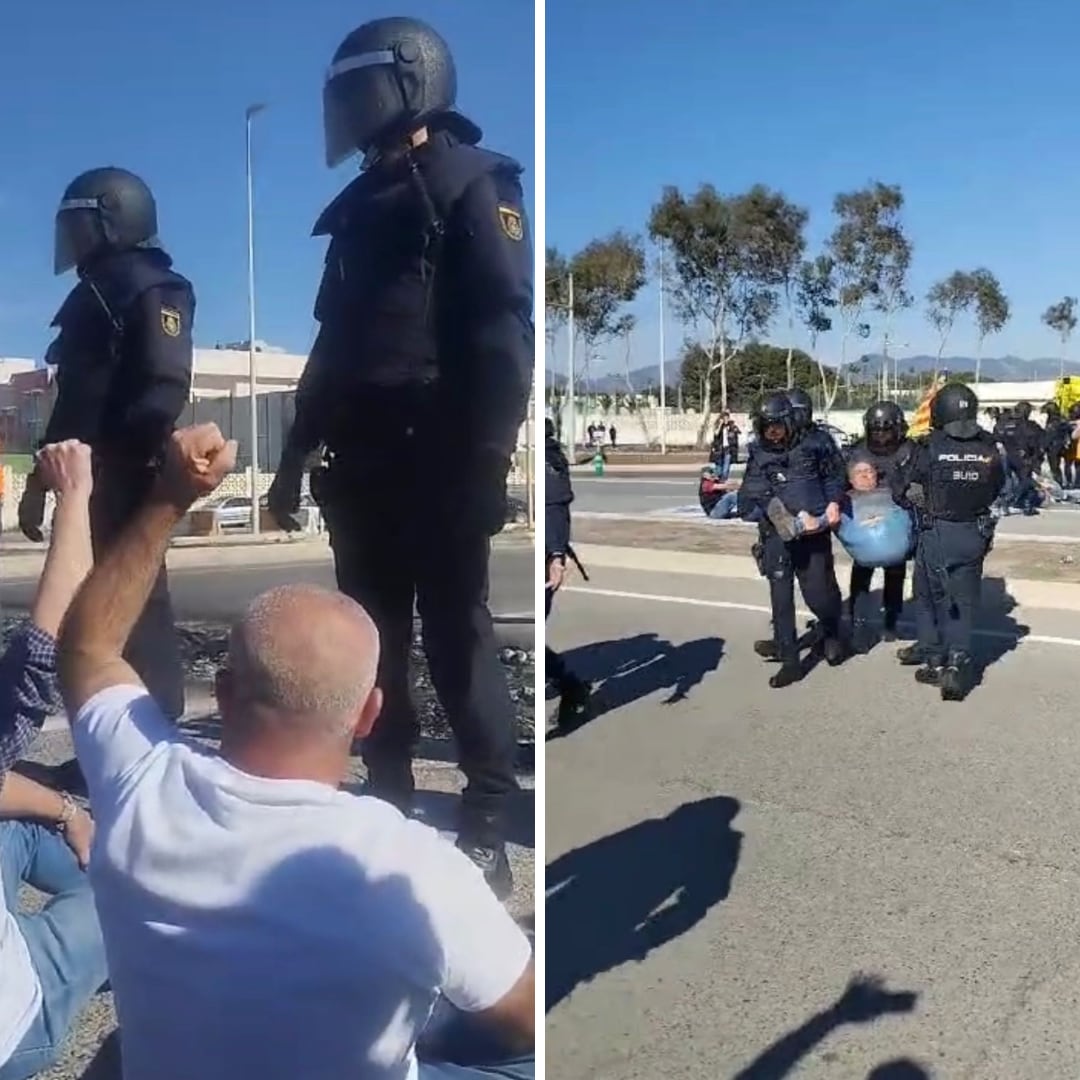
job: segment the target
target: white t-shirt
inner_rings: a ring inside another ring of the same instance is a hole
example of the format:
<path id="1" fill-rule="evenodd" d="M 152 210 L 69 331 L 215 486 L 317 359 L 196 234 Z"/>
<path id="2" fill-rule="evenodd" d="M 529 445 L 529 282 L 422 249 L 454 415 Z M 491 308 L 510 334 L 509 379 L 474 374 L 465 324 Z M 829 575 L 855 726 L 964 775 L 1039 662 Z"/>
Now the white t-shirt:
<path id="1" fill-rule="evenodd" d="M 86 778 L 97 828 L 90 868 L 123 1039 L 125 1080 L 235 1080 L 245 1076 L 267 1080 L 411 1080 L 418 1072 L 413 1047 L 439 992 L 462 1011 L 486 1010 L 506 995 L 524 972 L 530 956 L 529 942 L 487 886 L 478 868 L 432 829 L 406 819 L 390 805 L 304 780 L 272 780 L 251 776 L 177 735 L 145 689 L 121 685 L 100 692 L 85 705 L 72 725 L 76 752 Z"/>
<path id="2" fill-rule="evenodd" d="M 0 1065 L 5 1064 L 18 1047 L 41 1008 L 42 998 L 40 983 L 34 970 L 25 940 L 13 915 L 7 910 L 3 888 L 0 886 Z"/>

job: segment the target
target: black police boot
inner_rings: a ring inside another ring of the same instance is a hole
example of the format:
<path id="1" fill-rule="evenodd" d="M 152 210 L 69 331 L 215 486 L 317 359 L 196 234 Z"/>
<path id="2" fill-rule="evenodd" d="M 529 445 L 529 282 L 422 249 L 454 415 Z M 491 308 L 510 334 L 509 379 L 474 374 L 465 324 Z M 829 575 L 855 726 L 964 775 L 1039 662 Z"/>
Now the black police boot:
<path id="1" fill-rule="evenodd" d="M 833 667 L 841 666 L 851 656 L 851 647 L 848 641 L 837 633 L 824 638 L 822 645 L 823 654 L 827 664 Z"/>
<path id="2" fill-rule="evenodd" d="M 466 806 L 462 806 L 462 814 L 457 841 L 458 848 L 478 866 L 496 897 L 502 901 L 513 893 L 513 878 L 507 853 L 495 815 L 479 812 Z"/>
<path id="3" fill-rule="evenodd" d="M 886 611 L 884 621 L 882 640 L 888 643 L 896 642 L 897 637 L 897 626 L 899 619 L 899 612 L 894 612 Z"/>
<path id="4" fill-rule="evenodd" d="M 782 657 L 778 654 L 777 658 L 781 664 L 779 669 L 769 680 L 769 687 L 776 689 L 781 689 L 796 684 L 803 679 L 805 672 L 798 656 Z"/>
<path id="5" fill-rule="evenodd" d="M 560 702 L 556 716 L 557 727 L 563 731 L 572 730 L 587 722 L 590 717 L 590 701 L 592 693 L 592 686 L 575 675 L 567 675 L 559 686 Z"/>
<path id="6" fill-rule="evenodd" d="M 872 630 L 866 619 L 853 619 L 851 644 L 855 653 L 862 655 L 869 653 L 874 643 Z"/>
<path id="7" fill-rule="evenodd" d="M 975 679 L 974 665 L 971 657 L 963 653 L 951 653 L 941 672 L 939 683 L 942 701 L 963 701 L 973 688 Z"/>
<path id="8" fill-rule="evenodd" d="M 380 799 L 393 805 L 406 817 L 411 816 L 414 809 L 415 782 L 410 761 L 392 763 L 384 762 L 368 765 L 368 775 L 362 791 L 363 795 Z"/>
<path id="9" fill-rule="evenodd" d="M 943 660 L 939 657 L 928 657 L 922 665 L 915 672 L 916 681 L 924 685 L 939 686 L 944 668 Z"/>
<path id="10" fill-rule="evenodd" d="M 778 662 L 780 658 L 779 650 L 775 639 L 762 639 L 754 642 L 753 647 L 756 654 L 763 659 L 773 662 Z"/>
<path id="11" fill-rule="evenodd" d="M 923 651 L 917 644 L 913 644 L 901 647 L 897 652 L 897 658 L 901 666 L 920 666 L 924 664 L 927 658 Z"/>

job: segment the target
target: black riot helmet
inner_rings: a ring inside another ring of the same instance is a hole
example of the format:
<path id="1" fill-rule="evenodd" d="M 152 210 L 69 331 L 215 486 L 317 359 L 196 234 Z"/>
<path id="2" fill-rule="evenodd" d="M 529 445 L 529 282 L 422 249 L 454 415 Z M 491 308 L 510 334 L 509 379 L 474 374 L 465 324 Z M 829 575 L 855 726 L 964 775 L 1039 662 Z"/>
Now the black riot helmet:
<path id="1" fill-rule="evenodd" d="M 771 448 L 784 448 L 790 446 L 799 430 L 795 413 L 788 395 L 782 392 L 774 392 L 765 396 L 756 407 L 753 414 L 753 427 L 759 439 L 765 445 Z M 783 426 L 783 435 L 779 438 L 767 437 L 766 432 L 775 426 Z"/>
<path id="2" fill-rule="evenodd" d="M 90 170 L 77 177 L 64 192 L 56 216 L 54 262 L 55 273 L 59 275 L 75 267 L 82 267 L 93 258 L 105 252 L 159 246 L 156 204 L 149 187 L 138 176 L 122 168 L 109 167 Z"/>
<path id="3" fill-rule="evenodd" d="M 964 384 L 955 382 L 944 385 L 935 396 L 932 402 L 930 419 L 932 428 L 957 438 L 971 438 L 978 432 L 978 398 L 971 389 Z"/>
<path id="4" fill-rule="evenodd" d="M 437 123 L 471 145 L 480 141 L 482 134 L 478 127 L 455 110 L 457 81 L 455 65 L 447 43 L 428 25 L 414 18 L 391 17 L 369 21 L 348 35 L 335 53 L 324 85 L 324 115 L 326 162 L 332 169 L 359 151 L 365 156 L 364 166 L 374 163 L 381 152 L 403 142 L 419 128 Z"/>
<path id="5" fill-rule="evenodd" d="M 1068 414 L 1068 419 L 1071 421 L 1075 421 L 1080 420 L 1080 402 L 1071 405 Z"/>
<path id="6" fill-rule="evenodd" d="M 545 420 L 545 439 L 554 439 L 556 435 L 555 425 L 553 419 L 548 416 Z"/>
<path id="7" fill-rule="evenodd" d="M 1032 409 L 1032 405 L 1026 401 L 1020 401 L 1015 407 L 1015 415 L 1022 420 L 1026 420 L 1030 419 Z"/>
<path id="8" fill-rule="evenodd" d="M 1041 411 L 1045 413 L 1048 419 L 1053 420 L 1060 419 L 1062 414 L 1060 406 L 1056 401 L 1050 401 L 1043 406 Z"/>
<path id="9" fill-rule="evenodd" d="M 864 428 L 868 444 L 877 447 L 897 445 L 905 438 L 907 425 L 903 411 L 897 403 L 890 401 L 879 401 L 872 405 L 864 415 Z"/>
<path id="10" fill-rule="evenodd" d="M 813 404 L 810 395 L 804 390 L 797 388 L 790 388 L 785 392 L 793 413 L 796 429 L 800 431 L 807 429 L 811 425 L 813 418 Z"/>

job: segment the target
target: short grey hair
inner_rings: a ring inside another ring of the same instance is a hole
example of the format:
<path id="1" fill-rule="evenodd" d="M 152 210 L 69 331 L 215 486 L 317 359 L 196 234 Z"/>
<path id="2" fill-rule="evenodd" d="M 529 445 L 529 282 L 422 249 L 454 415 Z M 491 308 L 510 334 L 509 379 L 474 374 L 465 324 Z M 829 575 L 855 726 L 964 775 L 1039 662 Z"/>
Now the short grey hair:
<path id="1" fill-rule="evenodd" d="M 258 706 L 282 719 L 322 719 L 340 726 L 339 735 L 350 730 L 374 686 L 378 659 L 378 636 L 368 614 L 346 595 L 309 585 L 290 585 L 271 589 L 255 599 L 229 633 L 229 662 L 239 706 Z"/>

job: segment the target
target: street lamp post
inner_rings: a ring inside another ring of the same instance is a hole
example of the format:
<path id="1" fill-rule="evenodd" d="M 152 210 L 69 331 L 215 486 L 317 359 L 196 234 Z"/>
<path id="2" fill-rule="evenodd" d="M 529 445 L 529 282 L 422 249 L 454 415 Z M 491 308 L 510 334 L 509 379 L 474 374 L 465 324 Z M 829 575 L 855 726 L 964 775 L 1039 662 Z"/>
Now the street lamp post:
<path id="1" fill-rule="evenodd" d="M 667 447 L 666 414 L 665 332 L 665 281 L 664 248 L 661 241 L 659 270 L 660 274 L 659 301 L 660 312 L 659 337 L 660 404 L 660 418 L 659 429 L 661 453 L 666 455 Z"/>
<path id="2" fill-rule="evenodd" d="M 257 483 L 258 471 L 258 433 L 256 348 L 255 341 L 256 327 L 254 273 L 254 218 L 252 137 L 253 119 L 267 107 L 263 104 L 253 104 L 246 109 L 246 166 L 248 233 L 248 305 L 249 327 L 248 343 L 249 359 L 249 380 L 250 452 L 250 489 L 252 504 L 252 531 L 256 536 L 261 532 L 260 511 Z"/>

